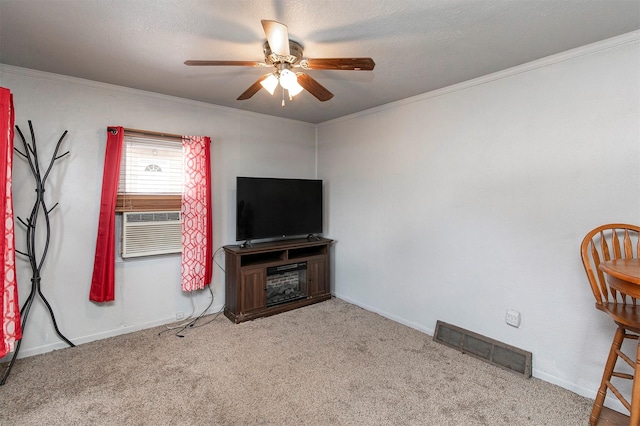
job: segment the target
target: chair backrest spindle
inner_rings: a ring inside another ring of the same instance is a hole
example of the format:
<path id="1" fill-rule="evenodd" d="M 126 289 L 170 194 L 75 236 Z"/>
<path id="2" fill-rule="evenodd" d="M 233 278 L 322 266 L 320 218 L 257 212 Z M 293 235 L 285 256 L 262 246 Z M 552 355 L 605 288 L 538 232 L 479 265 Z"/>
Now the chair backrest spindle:
<path id="1" fill-rule="evenodd" d="M 587 234 L 581 243 L 581 254 L 584 267 L 598 307 L 606 303 L 620 303 L 625 304 L 629 302 L 636 306 L 636 299 L 632 298 L 609 287 L 604 274 L 598 267 L 603 262 L 614 259 L 626 259 L 638 257 L 640 250 L 640 226 L 624 224 L 608 224 L 596 228 Z"/>

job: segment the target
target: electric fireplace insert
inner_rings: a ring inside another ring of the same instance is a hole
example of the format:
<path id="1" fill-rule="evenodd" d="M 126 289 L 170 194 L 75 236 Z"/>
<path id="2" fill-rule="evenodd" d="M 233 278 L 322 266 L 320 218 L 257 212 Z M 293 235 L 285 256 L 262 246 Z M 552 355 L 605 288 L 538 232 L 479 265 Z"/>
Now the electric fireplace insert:
<path id="1" fill-rule="evenodd" d="M 307 272 L 307 262 L 296 263 L 271 267 L 267 268 L 266 301 L 268 307 L 300 299 L 304 299 L 308 296 L 306 272 Z"/>

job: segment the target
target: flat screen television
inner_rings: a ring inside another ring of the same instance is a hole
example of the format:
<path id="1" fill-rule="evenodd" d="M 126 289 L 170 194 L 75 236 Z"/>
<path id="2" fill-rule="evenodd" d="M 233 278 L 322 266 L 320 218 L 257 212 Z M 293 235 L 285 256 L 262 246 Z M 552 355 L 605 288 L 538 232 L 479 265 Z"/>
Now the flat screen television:
<path id="1" fill-rule="evenodd" d="M 237 177 L 236 208 L 236 241 L 298 236 L 319 234 L 323 232 L 323 213 L 322 180 L 312 179 L 295 179 L 252 177 Z"/>

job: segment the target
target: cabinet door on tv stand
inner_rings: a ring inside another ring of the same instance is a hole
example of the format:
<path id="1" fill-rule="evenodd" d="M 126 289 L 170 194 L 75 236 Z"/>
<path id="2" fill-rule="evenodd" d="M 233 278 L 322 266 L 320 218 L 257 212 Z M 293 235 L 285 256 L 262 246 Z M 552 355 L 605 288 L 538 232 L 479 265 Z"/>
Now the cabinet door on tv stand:
<path id="1" fill-rule="evenodd" d="M 325 295 L 330 292 L 327 270 L 327 260 L 324 258 L 320 259 L 309 260 L 307 263 L 307 278 L 309 286 L 309 293 L 311 297 L 316 296 Z"/>
<path id="2" fill-rule="evenodd" d="M 248 269 L 241 272 L 241 285 L 239 297 L 240 301 L 240 315 L 258 310 L 262 310 L 266 308 L 266 269 Z"/>

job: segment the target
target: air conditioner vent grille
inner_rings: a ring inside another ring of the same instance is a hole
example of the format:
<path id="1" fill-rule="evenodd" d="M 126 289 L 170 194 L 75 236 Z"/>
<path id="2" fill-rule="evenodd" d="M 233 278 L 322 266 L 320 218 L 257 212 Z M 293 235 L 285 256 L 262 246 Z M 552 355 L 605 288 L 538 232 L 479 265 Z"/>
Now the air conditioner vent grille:
<path id="1" fill-rule="evenodd" d="M 182 251 L 181 230 L 181 221 L 180 212 L 175 211 L 171 212 L 131 212 L 123 213 L 122 256 L 124 258 L 146 256 L 173 253 L 178 253 Z"/>

